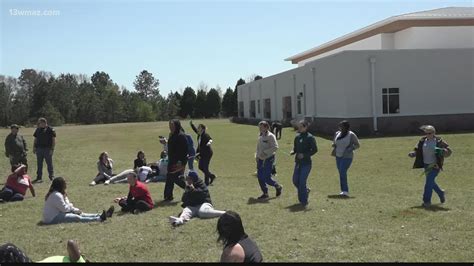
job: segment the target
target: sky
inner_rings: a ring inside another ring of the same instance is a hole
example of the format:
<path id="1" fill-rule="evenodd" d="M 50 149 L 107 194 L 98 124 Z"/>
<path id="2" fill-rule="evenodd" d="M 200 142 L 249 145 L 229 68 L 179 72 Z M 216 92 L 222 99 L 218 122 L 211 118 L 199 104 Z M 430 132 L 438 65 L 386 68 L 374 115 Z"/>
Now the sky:
<path id="1" fill-rule="evenodd" d="M 18 77 L 22 69 L 29 68 L 51 72 L 55 75 L 62 73 L 70 73 L 91 75 L 97 71 L 107 72 L 114 82 L 132 91 L 135 77 L 143 70 L 151 72 L 160 82 L 160 93 L 165 96 L 171 91 L 182 91 L 187 86 L 197 88 L 201 82 L 212 88 L 219 86 L 224 90 L 228 87 L 234 88 L 237 80 L 256 74 L 266 77 L 297 67 L 284 59 L 291 56 L 392 16 L 414 12 L 452 6 L 473 6 L 473 1 L 415 0 L 344 1 L 290 0 L 221 1 L 179 0 L 175 1 L 145 0 L 0 0 L 0 74 Z"/>

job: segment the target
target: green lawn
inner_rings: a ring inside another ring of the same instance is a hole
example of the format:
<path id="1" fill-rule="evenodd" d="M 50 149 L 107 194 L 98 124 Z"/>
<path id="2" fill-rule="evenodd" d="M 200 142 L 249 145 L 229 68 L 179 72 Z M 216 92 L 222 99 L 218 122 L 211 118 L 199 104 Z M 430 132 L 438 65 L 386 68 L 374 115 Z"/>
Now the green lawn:
<path id="1" fill-rule="evenodd" d="M 226 120 L 207 120 L 206 124 L 213 139 L 214 155 L 210 168 L 218 177 L 210 189 L 215 208 L 225 210 L 234 210 L 240 213 L 247 233 L 257 242 L 266 262 L 333 262 L 342 261 L 365 262 L 411 262 L 450 261 L 463 262 L 474 261 L 474 159 L 474 133 L 441 135 L 453 148 L 453 155 L 445 161 L 445 170 L 437 179 L 439 185 L 447 191 L 447 202 L 430 210 L 420 208 L 424 177 L 420 177 L 421 170 L 411 170 L 413 161 L 406 155 L 417 142 L 419 136 L 362 139 L 349 174 L 350 200 L 327 198 L 339 192 L 339 182 L 334 158 L 330 156 L 331 141 L 317 137 L 319 151 L 313 158 L 313 168 L 308 181 L 311 191 L 308 211 L 302 211 L 295 207 L 297 195 L 291 180 L 294 159 L 282 152 L 277 153 L 278 180 L 284 187 L 281 198 L 273 198 L 275 190 L 270 188 L 271 199 L 266 203 L 257 203 L 251 199 L 261 194 L 256 177 L 254 155 L 258 131 L 257 127 L 230 123 Z M 29 193 L 24 202 L 0 204 L 0 243 L 11 242 L 19 246 L 35 261 L 54 255 L 65 255 L 66 240 L 77 239 L 83 252 L 88 259 L 100 262 L 155 261 L 214 262 L 219 260 L 222 248 L 217 242 L 216 219 L 206 220 L 194 219 L 184 226 L 174 229 L 168 223 L 168 216 L 179 214 L 182 189 L 175 187 L 175 202 L 141 215 L 121 215 L 117 212 L 112 219 L 102 223 L 39 226 L 45 194 L 50 185 L 49 181 L 35 186 L 38 196 L 33 199 Z M 107 151 L 114 160 L 116 172 L 132 167 L 138 150 L 143 149 L 149 162 L 156 160 L 161 150 L 157 135 L 168 135 L 167 122 L 160 123 L 145 123 L 58 127 L 56 152 L 54 156 L 55 174 L 67 178 L 69 199 L 85 212 L 98 212 L 112 204 L 115 197 L 127 194 L 128 186 L 123 184 L 89 187 L 88 184 L 96 173 L 96 161 L 100 152 Z M 286 127 L 279 143 L 281 151 L 290 151 L 295 133 Z M 154 201 L 162 201 L 164 183 L 149 184 Z M 30 151 L 28 159 L 30 163 L 30 176 L 35 179 L 36 159 Z M 31 152 L 33 128 L 19 130 L 26 138 Z M 6 177 L 9 171 L 8 158 L 0 160 L 1 173 Z M 0 139 L 4 139 L 10 130 L 0 129 Z M 434 193 L 433 203 L 440 202 Z M 43 178 L 47 180 L 46 164 Z M 191 131 L 186 120 L 185 129 Z"/>

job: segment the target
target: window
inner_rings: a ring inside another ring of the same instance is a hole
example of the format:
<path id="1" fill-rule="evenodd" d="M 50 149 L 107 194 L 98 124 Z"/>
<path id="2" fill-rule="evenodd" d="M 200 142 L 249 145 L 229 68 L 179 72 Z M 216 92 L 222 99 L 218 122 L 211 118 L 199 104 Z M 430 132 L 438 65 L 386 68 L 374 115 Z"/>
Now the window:
<path id="1" fill-rule="evenodd" d="M 288 97 L 283 97 L 283 117 L 286 119 L 291 119 L 292 117 L 292 111 L 291 100 L 291 96 L 286 96 Z"/>
<path id="2" fill-rule="evenodd" d="M 300 92 L 297 96 L 297 114 L 301 114 L 302 112 L 302 98 L 303 94 L 301 93 Z"/>
<path id="3" fill-rule="evenodd" d="M 241 100 L 241 102 L 239 102 L 239 117 L 244 117 L 244 104 Z"/>
<path id="4" fill-rule="evenodd" d="M 252 100 L 250 103 L 250 117 L 255 118 L 256 116 L 256 105 L 255 100 Z"/>
<path id="5" fill-rule="evenodd" d="M 264 118 L 269 119 L 271 119 L 271 103 L 270 99 L 264 99 Z"/>
<path id="6" fill-rule="evenodd" d="M 257 111 L 259 115 L 261 113 L 261 109 L 260 100 L 257 100 Z"/>
<path id="7" fill-rule="evenodd" d="M 382 91 L 382 106 L 383 114 L 395 114 L 400 113 L 399 98 L 399 88 L 383 88 Z"/>

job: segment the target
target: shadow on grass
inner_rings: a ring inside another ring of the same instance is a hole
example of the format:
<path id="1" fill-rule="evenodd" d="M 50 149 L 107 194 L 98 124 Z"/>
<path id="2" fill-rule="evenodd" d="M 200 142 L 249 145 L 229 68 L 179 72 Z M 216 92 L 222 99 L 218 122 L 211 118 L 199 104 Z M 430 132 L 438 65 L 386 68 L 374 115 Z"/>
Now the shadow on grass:
<path id="1" fill-rule="evenodd" d="M 160 207 L 175 206 L 179 204 L 181 202 L 175 201 L 168 201 L 163 200 L 159 201 L 155 201 L 154 204 L 154 209 Z"/>
<path id="2" fill-rule="evenodd" d="M 328 195 L 328 198 L 335 199 L 353 199 L 356 197 L 346 196 L 345 196 L 337 194 L 335 195 Z"/>
<path id="3" fill-rule="evenodd" d="M 252 197 L 251 196 L 248 200 L 247 204 L 251 205 L 254 204 L 265 203 L 269 203 L 269 201 L 276 198 L 277 197 L 273 197 L 265 199 L 259 199 Z"/>
<path id="4" fill-rule="evenodd" d="M 285 209 L 289 209 L 291 212 L 295 212 L 308 211 L 309 209 L 303 205 L 299 203 L 298 203 L 285 207 Z"/>
<path id="5" fill-rule="evenodd" d="M 423 209 L 427 211 L 437 212 L 440 211 L 448 211 L 452 209 L 441 207 L 443 206 L 435 205 L 431 205 L 430 207 L 416 206 L 411 207 L 410 209 Z"/>

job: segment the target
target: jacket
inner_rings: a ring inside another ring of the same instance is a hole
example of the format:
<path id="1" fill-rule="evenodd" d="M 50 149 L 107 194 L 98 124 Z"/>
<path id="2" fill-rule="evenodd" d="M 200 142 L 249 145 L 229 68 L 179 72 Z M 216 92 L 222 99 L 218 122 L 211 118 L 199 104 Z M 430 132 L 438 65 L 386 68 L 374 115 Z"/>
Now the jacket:
<path id="1" fill-rule="evenodd" d="M 182 197 L 182 203 L 183 201 L 182 207 L 184 208 L 189 206 L 192 207 L 198 206 L 204 203 L 208 203 L 212 204 L 211 198 L 207 187 L 203 181 L 203 180 L 199 178 L 194 182 L 193 183 L 194 188 L 192 191 L 187 185 L 186 187 Z"/>
<path id="2" fill-rule="evenodd" d="M 197 138 L 198 142 L 197 146 L 197 150 L 196 152 L 202 157 L 208 157 L 212 155 L 213 153 L 212 149 L 210 145 L 208 147 L 207 143 L 212 139 L 209 134 L 204 131 L 200 136 L 197 129 L 194 125 L 195 124 L 191 124 L 191 126 L 193 130 L 196 134 L 198 134 Z"/>
<path id="3" fill-rule="evenodd" d="M 351 131 L 349 131 L 348 134 L 350 137 L 350 142 L 348 146 L 345 150 L 343 155 L 342 158 L 353 158 L 354 152 L 354 150 L 358 149 L 360 146 L 360 144 L 356 134 Z M 332 145 L 333 149 L 331 153 L 332 156 L 336 156 L 336 145 L 337 141 L 336 139 L 340 131 L 337 131 L 335 135 L 334 136 Z"/>
<path id="4" fill-rule="evenodd" d="M 307 132 L 303 133 L 301 133 L 296 136 L 294 140 L 294 144 L 293 151 L 297 154 L 299 153 L 303 154 L 303 159 L 298 159 L 296 154 L 295 156 L 295 162 L 297 163 L 304 164 L 311 163 L 311 156 L 315 154 L 318 150 L 316 143 L 316 141 L 313 135 Z"/>
<path id="5" fill-rule="evenodd" d="M 443 169 L 444 159 L 445 157 L 449 157 L 451 155 L 452 151 L 447 143 L 440 138 L 442 137 L 433 136 L 436 140 L 436 146 L 437 148 L 446 149 L 446 151 L 443 156 L 438 153 L 436 153 L 436 157 L 437 165 L 439 169 Z M 424 168 L 423 151 L 423 145 L 426 139 L 426 137 L 422 137 L 415 148 L 414 149 L 416 155 L 415 156 L 415 161 L 413 166 L 414 170 L 416 168 Z"/>
<path id="6" fill-rule="evenodd" d="M 168 172 L 172 172 L 174 169 L 175 165 L 180 161 L 183 166 L 185 165 L 187 161 L 188 147 L 188 142 L 184 134 L 184 133 L 179 130 L 178 129 L 177 133 L 172 134 L 169 138 L 168 143 Z"/>
<path id="7" fill-rule="evenodd" d="M 256 158 L 262 160 L 264 160 L 274 156 L 278 148 L 278 144 L 274 134 L 269 131 L 268 130 L 266 134 L 261 134 L 258 139 L 256 154 Z"/>

